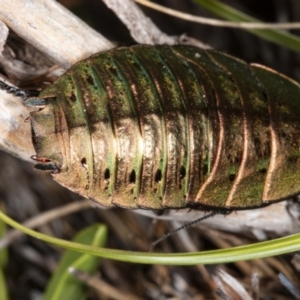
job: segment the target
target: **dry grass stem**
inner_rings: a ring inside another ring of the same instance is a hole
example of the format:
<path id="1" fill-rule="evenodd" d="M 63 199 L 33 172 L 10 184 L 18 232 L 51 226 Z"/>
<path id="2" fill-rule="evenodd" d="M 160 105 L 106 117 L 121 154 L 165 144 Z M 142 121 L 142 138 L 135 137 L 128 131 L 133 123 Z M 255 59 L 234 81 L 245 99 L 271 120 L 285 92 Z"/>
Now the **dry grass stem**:
<path id="1" fill-rule="evenodd" d="M 166 7 L 146 0 L 135 0 L 135 2 L 150 8 L 168 15 L 182 19 L 187 21 L 199 23 L 203 25 L 208 25 L 213 26 L 234 28 L 245 29 L 287 29 L 285 30 L 292 29 L 300 29 L 300 22 L 274 23 L 265 23 L 243 22 L 237 22 L 225 21 L 192 15 L 187 13 L 183 13 L 179 11 L 172 9 Z"/>
<path id="2" fill-rule="evenodd" d="M 125 299 L 132 300 L 141 300 L 141 298 L 135 296 L 129 293 L 123 292 L 119 292 L 117 288 L 110 285 L 98 277 L 89 275 L 89 274 L 80 270 L 73 268 L 69 268 L 69 273 L 71 274 L 78 279 L 94 289 L 102 296 L 110 298 L 108 299 L 121 300 Z"/>
<path id="3" fill-rule="evenodd" d="M 29 219 L 22 223 L 25 226 L 32 229 L 46 224 L 58 218 L 80 211 L 91 208 L 91 202 L 88 200 L 80 200 L 82 201 L 77 201 L 42 213 Z M 5 237 L 0 240 L 0 249 L 8 246 L 18 238 L 25 234 L 24 233 L 14 229 L 8 232 Z"/>

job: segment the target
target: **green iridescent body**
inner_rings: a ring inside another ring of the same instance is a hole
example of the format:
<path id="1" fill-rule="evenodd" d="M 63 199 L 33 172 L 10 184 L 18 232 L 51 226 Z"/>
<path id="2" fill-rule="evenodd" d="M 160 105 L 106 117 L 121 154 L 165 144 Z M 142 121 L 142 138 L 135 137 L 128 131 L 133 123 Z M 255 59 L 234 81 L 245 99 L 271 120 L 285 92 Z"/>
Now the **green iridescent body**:
<path id="1" fill-rule="evenodd" d="M 97 54 L 76 64 L 52 84 L 40 93 L 39 98 L 46 99 L 47 105 L 39 111 L 31 113 L 33 139 L 38 159 L 54 162 L 61 171 L 52 177 L 62 185 L 105 206 L 115 205 L 131 209 L 140 207 L 150 209 L 191 207 L 226 209 L 245 209 L 264 206 L 273 202 L 285 199 L 300 193 L 300 86 L 290 79 L 274 71 L 258 65 L 249 65 L 242 61 L 222 53 L 185 46 L 139 46 L 120 48 Z"/>

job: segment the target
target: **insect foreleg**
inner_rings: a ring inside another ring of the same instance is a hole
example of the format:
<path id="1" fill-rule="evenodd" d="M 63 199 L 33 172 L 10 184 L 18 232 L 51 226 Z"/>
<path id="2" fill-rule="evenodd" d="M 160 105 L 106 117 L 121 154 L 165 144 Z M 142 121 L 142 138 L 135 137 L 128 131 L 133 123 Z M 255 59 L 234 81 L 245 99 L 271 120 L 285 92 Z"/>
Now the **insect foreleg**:
<path id="1" fill-rule="evenodd" d="M 45 163 L 41 163 L 37 164 L 34 165 L 34 169 L 44 172 L 55 174 L 60 172 L 60 168 L 53 162 L 49 162 Z"/>
<path id="2" fill-rule="evenodd" d="M 38 93 L 38 91 L 29 91 L 19 88 L 15 87 L 11 85 L 7 84 L 4 82 L 0 80 L 0 89 L 5 91 L 8 93 L 12 94 L 17 97 L 21 97 L 25 99 L 26 99 L 29 97 L 36 96 Z"/>

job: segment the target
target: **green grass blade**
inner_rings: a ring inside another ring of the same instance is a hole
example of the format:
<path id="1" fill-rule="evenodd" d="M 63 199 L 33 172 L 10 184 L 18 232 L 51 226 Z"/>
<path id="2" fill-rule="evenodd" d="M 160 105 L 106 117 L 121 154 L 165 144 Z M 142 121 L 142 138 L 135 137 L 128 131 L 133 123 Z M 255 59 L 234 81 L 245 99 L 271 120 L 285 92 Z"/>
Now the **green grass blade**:
<path id="1" fill-rule="evenodd" d="M 6 266 L 8 259 L 8 253 L 7 248 L 2 248 L 4 249 L 0 249 L 0 269 L 2 269 Z M 2 238 L 6 233 L 7 227 L 5 222 L 0 221 L 0 238 Z M 4 207 L 1 202 L 0 205 L 0 211 L 4 212 L 5 211 Z"/>
<path id="2" fill-rule="evenodd" d="M 11 219 L 0 211 L 0 218 L 9 225 L 29 235 L 57 246 L 83 253 L 102 257 L 115 260 L 135 263 L 150 264 L 179 265 L 213 264 L 231 262 L 254 259 L 273 256 L 293 252 L 300 250 L 300 234 L 297 234 L 274 240 L 250 245 L 226 249 L 201 252 L 166 254 L 149 253 L 125 251 L 101 248 L 67 241 L 45 235 L 25 227 Z"/>
<path id="3" fill-rule="evenodd" d="M 8 259 L 8 253 L 7 248 L 5 248 L 0 250 L 0 299 L 2 300 L 6 300 L 8 299 L 8 295 L 5 277 L 4 273 L 4 269 L 7 263 Z M 1 238 L 5 235 L 6 231 L 6 223 L 1 220 L 0 221 L 0 238 Z M 4 207 L 2 203 L 0 203 L 0 211 L 3 212 L 4 212 Z"/>
<path id="4" fill-rule="evenodd" d="M 6 284 L 5 278 L 3 272 L 1 268 L 0 269 L 0 299 L 3 300 L 8 300 L 8 296 Z"/>
<path id="5" fill-rule="evenodd" d="M 52 277 L 47 287 L 44 298 L 46 300 L 54 300 L 58 299 L 71 300 L 80 300 L 86 299 L 87 286 L 69 273 L 68 270 L 71 267 L 84 271 L 92 275 L 97 269 L 100 262 L 100 258 L 96 256 L 93 256 L 69 250 L 63 255 L 63 256 L 55 273 Z M 96 224 L 79 232 L 73 240 L 74 242 L 87 245 L 90 245 L 103 247 L 106 242 L 107 230 L 104 225 Z"/>
<path id="6" fill-rule="evenodd" d="M 204 8 L 220 17 L 221 17 L 227 20 L 239 22 L 261 22 L 261 21 L 252 17 L 218 1 L 214 0 L 194 0 L 194 2 L 198 4 Z M 280 30 L 272 30 L 274 29 L 262 30 L 248 29 L 246 30 L 264 39 L 275 43 L 279 45 L 294 51 L 300 52 L 300 37 L 290 33 Z"/>

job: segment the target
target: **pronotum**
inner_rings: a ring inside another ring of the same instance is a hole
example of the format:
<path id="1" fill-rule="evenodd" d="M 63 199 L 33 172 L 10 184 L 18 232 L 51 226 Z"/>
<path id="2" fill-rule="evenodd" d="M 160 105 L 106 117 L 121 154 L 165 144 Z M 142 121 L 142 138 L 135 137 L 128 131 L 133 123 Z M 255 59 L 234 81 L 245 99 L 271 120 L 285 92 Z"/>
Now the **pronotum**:
<path id="1" fill-rule="evenodd" d="M 24 102 L 25 106 L 38 108 L 30 114 L 32 139 L 36 152 L 34 159 L 38 161 L 34 168 L 50 172 L 56 181 L 71 190 L 104 206 L 118 206 L 131 209 L 140 208 L 159 210 L 166 208 L 176 208 L 191 207 L 197 209 L 230 211 L 240 209 L 258 208 L 300 194 L 300 121 L 299 85 L 289 78 L 263 66 L 247 63 L 225 54 L 210 50 L 205 51 L 191 46 L 139 46 L 118 48 L 94 55 L 76 64 L 36 97 L 27 97 Z M 9 89 L 3 84 L 2 89 Z"/>

